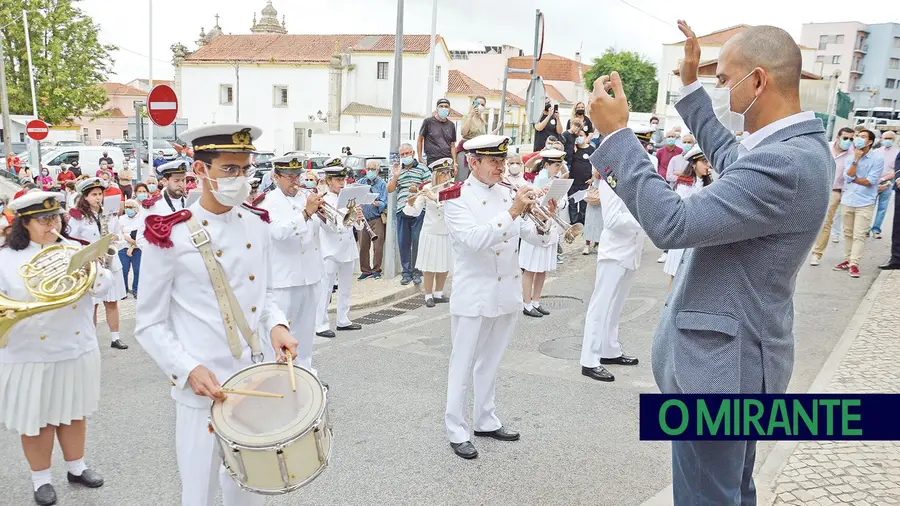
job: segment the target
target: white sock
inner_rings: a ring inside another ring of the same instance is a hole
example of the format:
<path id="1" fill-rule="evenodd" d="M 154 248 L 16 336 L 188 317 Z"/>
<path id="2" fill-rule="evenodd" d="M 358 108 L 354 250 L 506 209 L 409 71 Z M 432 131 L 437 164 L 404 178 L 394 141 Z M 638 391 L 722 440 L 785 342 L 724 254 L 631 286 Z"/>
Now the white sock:
<path id="1" fill-rule="evenodd" d="M 533 299 L 531 302 L 532 307 L 536 308 L 540 306 L 540 302 L 539 299 Z"/>
<path id="2" fill-rule="evenodd" d="M 533 309 L 533 306 L 531 302 L 529 302 L 524 305 L 525 310 L 529 310 Z"/>
<path id="3" fill-rule="evenodd" d="M 425 299 L 426 301 L 431 300 L 433 299 L 433 295 L 429 293 L 426 293 L 425 295 Z"/>
<path id="4" fill-rule="evenodd" d="M 443 298 L 443 292 L 441 291 L 435 291 L 434 293 L 434 297 L 439 298 Z"/>
<path id="5" fill-rule="evenodd" d="M 40 471 L 32 471 L 31 473 L 34 491 L 36 492 L 40 487 L 46 484 L 52 484 L 52 474 L 50 468 Z"/>
<path id="6" fill-rule="evenodd" d="M 111 340 L 114 341 L 118 340 L 120 339 L 119 334 L 119 332 L 111 332 Z"/>
<path id="7" fill-rule="evenodd" d="M 65 462 L 67 469 L 69 473 L 75 476 L 79 476 L 87 469 L 83 458 L 73 461 L 67 461 Z"/>

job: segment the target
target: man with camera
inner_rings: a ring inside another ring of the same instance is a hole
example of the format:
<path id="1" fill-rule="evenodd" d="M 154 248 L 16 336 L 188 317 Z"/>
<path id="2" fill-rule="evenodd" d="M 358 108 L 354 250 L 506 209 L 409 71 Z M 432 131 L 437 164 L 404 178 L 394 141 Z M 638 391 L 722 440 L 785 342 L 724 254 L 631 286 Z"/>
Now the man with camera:
<path id="1" fill-rule="evenodd" d="M 533 149 L 535 153 L 544 149 L 549 136 L 554 135 L 558 137 L 562 136 L 564 129 L 559 116 L 558 105 L 552 105 L 549 96 L 545 100 L 545 107 L 539 122 L 535 124 L 534 145 Z"/>

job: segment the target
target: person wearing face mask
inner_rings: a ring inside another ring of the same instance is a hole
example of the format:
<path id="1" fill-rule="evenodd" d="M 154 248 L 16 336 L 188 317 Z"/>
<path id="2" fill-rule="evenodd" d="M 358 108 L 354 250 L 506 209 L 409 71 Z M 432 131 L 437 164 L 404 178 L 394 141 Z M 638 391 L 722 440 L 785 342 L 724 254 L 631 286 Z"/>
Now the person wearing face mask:
<path id="1" fill-rule="evenodd" d="M 153 168 L 155 169 L 162 165 L 166 163 L 166 162 L 163 151 L 158 151 L 155 156 L 153 162 Z"/>
<path id="2" fill-rule="evenodd" d="M 267 354 L 282 362 L 288 353 L 296 357 L 298 343 L 291 335 L 289 323 L 275 299 L 271 268 L 271 243 L 268 212 L 244 204 L 250 189 L 246 174 L 252 167 L 253 141 L 262 134 L 260 128 L 239 124 L 213 124 L 185 131 L 179 137 L 194 148 L 193 172 L 202 179 L 202 196 L 189 207 L 168 215 L 149 215 L 145 221 L 142 269 L 153 275 L 144 277 L 137 304 L 135 334 L 142 347 L 158 365 L 166 379 L 171 382 L 176 415 L 174 448 L 181 484 L 181 504 L 185 506 L 213 506 L 220 487 L 224 503 L 236 506 L 261 506 L 266 498 L 243 490 L 226 472 L 218 455 L 218 443 L 208 430 L 211 401 L 225 401 L 221 384 L 238 371 L 264 359 Z M 224 283 L 213 283 L 210 278 L 224 279 Z M 274 349 L 263 354 L 263 344 Z"/>
<path id="3" fill-rule="evenodd" d="M 665 146 L 665 133 L 659 126 L 659 119 L 653 115 L 648 123 L 652 129 L 650 145 L 650 153 Z"/>
<path id="4" fill-rule="evenodd" d="M 582 124 L 581 130 L 586 137 L 586 141 L 589 142 L 594 138 L 595 130 L 591 121 L 586 115 L 586 108 L 584 102 L 577 102 L 573 108 L 571 118 L 567 121 L 566 130 L 570 130 L 572 123 L 575 119 L 581 120 Z"/>
<path id="5" fill-rule="evenodd" d="M 486 108 L 486 99 L 482 96 L 475 96 L 470 105 L 469 110 L 463 120 L 460 130 L 460 134 L 461 138 L 456 147 L 457 157 L 457 172 L 455 178 L 456 181 L 464 181 L 468 178 L 469 172 L 469 168 L 467 164 L 467 158 L 464 147 L 464 143 L 473 138 L 487 133 L 487 124 L 485 120 L 484 115 Z"/>
<path id="6" fill-rule="evenodd" d="M 546 97 L 544 109 L 539 121 L 534 126 L 534 139 L 533 150 L 537 152 L 541 151 L 546 145 L 548 137 L 554 135 L 560 138 L 564 131 L 560 118 L 558 110 L 558 106 L 553 106 L 549 97 Z"/>
<path id="7" fill-rule="evenodd" d="M 844 165 L 844 187 L 841 199 L 841 221 L 844 243 L 844 260 L 832 269 L 839 271 L 847 271 L 852 278 L 860 277 L 859 264 L 873 218 L 880 182 L 884 168 L 884 161 L 880 152 L 872 148 L 875 141 L 875 134 L 869 130 L 863 130 L 854 137 L 854 153 L 852 157 L 848 156 Z"/>
<path id="8" fill-rule="evenodd" d="M 35 182 L 40 186 L 43 191 L 49 191 L 51 187 L 53 187 L 54 183 L 53 179 L 50 175 L 49 169 L 42 167 L 40 175 Z"/>
<path id="9" fill-rule="evenodd" d="M 431 180 L 431 171 L 425 166 L 417 163 L 412 146 L 408 142 L 399 146 L 400 164 L 394 164 L 392 178 L 387 185 L 387 193 L 398 192 L 397 203 L 397 208 L 390 211 L 395 212 L 402 272 L 401 285 L 407 285 L 411 282 L 417 285 L 421 284 L 422 272 L 414 268 L 418 246 L 418 242 L 424 216 L 412 217 L 405 215 L 402 211 L 406 205 L 411 188 L 418 188 Z"/>
<path id="10" fill-rule="evenodd" d="M 431 190 L 440 185 L 450 182 L 452 178 L 453 160 L 448 158 L 435 161 L 429 167 L 433 174 L 431 183 L 425 184 L 414 197 L 410 197 L 403 211 L 408 216 L 425 215 L 416 258 L 416 268 L 424 272 L 425 305 L 430 308 L 439 303 L 446 303 L 450 301 L 449 296 L 444 296 L 443 290 L 450 268 L 451 255 L 449 239 L 444 218 L 443 204 L 439 200 L 439 190 Z"/>
<path id="11" fill-rule="evenodd" d="M 89 178 L 78 183 L 76 188 L 81 197 L 76 207 L 68 210 L 70 232 L 71 236 L 86 242 L 92 243 L 109 234 L 116 234 L 120 231 L 117 213 L 105 213 L 103 208 L 105 183 L 99 178 Z M 104 306 L 107 324 L 111 335 L 111 347 L 122 350 L 129 349 L 119 336 L 120 324 L 118 301 L 128 296 L 126 286 L 121 275 L 122 265 L 117 255 L 112 255 L 109 269 L 113 273 L 112 286 L 102 298 L 94 298 L 94 320 L 96 324 L 98 310 L 101 302 Z"/>
<path id="12" fill-rule="evenodd" d="M 419 134 L 417 144 L 418 160 L 420 164 L 430 163 L 443 158 L 450 158 L 456 161 L 456 128 L 454 122 L 449 120 L 450 110 L 450 103 L 448 99 L 442 98 L 437 101 L 435 112 L 423 121 Z"/>
<path id="13" fill-rule="evenodd" d="M 112 181 L 113 175 L 105 163 L 101 163 L 101 167 L 98 171 L 96 175 L 100 178 L 104 188 L 103 194 L 104 198 L 111 196 L 117 196 L 122 204 L 126 199 L 124 193 L 121 191 L 116 183 Z"/>
<path id="14" fill-rule="evenodd" d="M 65 203 L 66 209 L 70 209 L 75 207 L 78 194 L 76 190 L 76 183 L 73 181 L 67 181 L 65 184 L 66 199 Z"/>
<path id="15" fill-rule="evenodd" d="M 124 202 L 124 214 L 119 220 L 119 247 L 118 254 L 122 267 L 122 273 L 126 288 L 129 286 L 128 279 L 132 268 L 134 273 L 129 293 L 137 300 L 140 269 L 141 249 L 138 244 L 138 233 L 142 228 L 144 217 L 141 213 L 141 207 L 137 201 L 129 199 Z"/>
<path id="16" fill-rule="evenodd" d="M 592 167 L 589 160 L 595 149 L 588 143 L 587 136 L 582 128 L 574 140 L 572 152 L 566 154 L 569 171 L 568 178 L 574 180 L 568 192 L 569 198 L 568 206 L 569 224 L 579 223 L 585 225 L 585 215 L 587 208 L 587 202 L 583 200 L 577 203 L 571 198 L 573 194 L 583 190 L 587 190 L 592 181 Z M 577 124 L 581 121 L 577 120 L 572 123 Z"/>
<path id="17" fill-rule="evenodd" d="M 189 169 L 188 163 L 182 159 L 163 164 L 157 168 L 157 173 L 160 179 L 165 178 L 166 182 L 162 190 L 156 195 L 141 202 L 142 207 L 146 210 L 146 215 L 168 215 L 186 208 L 186 175 Z M 148 184 L 151 189 L 154 184 Z"/>
<path id="18" fill-rule="evenodd" d="M 666 133 L 665 142 L 665 146 L 656 150 L 655 154 L 657 161 L 657 172 L 661 177 L 666 178 L 668 167 L 671 160 L 673 158 L 684 153 L 683 149 L 676 145 L 679 139 L 679 135 L 673 130 Z"/>
<path id="19" fill-rule="evenodd" d="M 526 184 L 527 182 L 524 176 L 524 170 L 521 155 L 511 155 L 506 162 L 507 163 L 506 174 L 507 181 L 514 185 L 519 186 Z"/>
<path id="20" fill-rule="evenodd" d="M 120 170 L 118 174 L 118 182 L 119 188 L 123 193 L 127 199 L 131 199 L 133 196 L 133 189 L 134 171 L 129 164 L 126 163 Z"/>
<path id="21" fill-rule="evenodd" d="M 681 143 L 684 153 L 674 156 L 669 162 L 666 172 L 665 178 L 668 183 L 673 184 L 681 174 L 687 164 L 685 158 L 685 154 L 691 150 L 695 145 L 695 138 L 690 134 L 682 136 Z"/>
<path id="22" fill-rule="evenodd" d="M 839 212 L 844 184 L 844 167 L 847 159 L 854 157 L 853 139 L 855 131 L 844 126 L 838 132 L 837 136 L 831 146 L 831 152 L 836 169 L 832 183 L 830 197 L 827 210 L 823 224 L 812 249 L 810 265 L 815 266 L 820 265 L 823 254 L 829 243 L 829 237 L 834 238 L 838 237 L 840 226 L 840 216 Z"/>
<path id="23" fill-rule="evenodd" d="M 150 176 L 146 178 L 145 182 L 149 193 L 149 197 L 154 198 L 160 198 L 161 194 L 160 184 L 159 186 L 158 179 L 154 176 Z"/>
<path id="24" fill-rule="evenodd" d="M 453 253 L 454 293 L 450 303 L 452 351 L 450 355 L 445 416 L 446 433 L 454 454 L 465 459 L 475 459 L 479 454 L 472 442 L 467 417 L 469 387 L 474 381 L 474 436 L 506 441 L 520 440 L 520 434 L 502 423 L 496 414 L 495 397 L 496 378 L 505 351 L 514 331 L 518 312 L 522 309 L 521 273 L 517 261 L 519 240 L 540 244 L 543 237 L 537 233 L 533 221 L 522 218 L 528 207 L 535 202 L 534 190 L 526 185 L 522 187 L 512 196 L 509 189 L 498 184 L 503 178 L 508 151 L 509 137 L 486 135 L 468 141 L 465 146 L 472 172 L 457 195 L 447 195 L 444 204 L 445 219 Z"/>
<path id="25" fill-rule="evenodd" d="M 878 239 L 882 239 L 882 226 L 893 192 L 893 181 L 895 178 L 895 161 L 900 149 L 895 143 L 895 132 L 886 130 L 882 136 L 881 147 L 877 149 L 884 161 L 884 168 L 879 183 L 875 217 L 871 229 L 872 238 Z"/>
<path id="26" fill-rule="evenodd" d="M 590 115 L 604 139 L 591 161 L 658 248 L 692 249 L 680 266 L 654 338 L 652 364 L 657 385 L 663 394 L 721 393 L 727 395 L 784 393 L 792 376 L 794 350 L 793 299 L 798 272 L 821 227 L 827 209 L 834 169 L 821 120 L 800 109 L 801 50 L 788 32 L 773 26 L 748 26 L 725 42 L 717 56 L 717 87 L 707 92 L 699 80 L 700 42 L 683 19 L 678 24 L 686 38 L 680 76 L 683 83 L 676 109 L 719 177 L 715 183 L 684 200 L 641 157 L 641 147 L 628 132 L 629 104 L 622 80 L 617 71 L 598 79 L 593 86 Z M 672 441 L 673 499 L 674 504 L 756 504 L 756 491 L 752 476 L 756 454 L 755 440 L 717 441 Z M 739 142 L 733 134 L 737 131 L 748 131 L 748 137 Z M 884 166 L 877 166 L 876 179 Z"/>
<path id="27" fill-rule="evenodd" d="M 63 185 L 69 181 L 75 181 L 77 177 L 71 170 L 69 164 L 60 164 L 60 171 L 57 175 L 57 184 Z"/>
<path id="28" fill-rule="evenodd" d="M 377 279 L 381 278 L 384 243 L 386 235 L 386 213 L 388 196 L 386 183 L 379 175 L 380 166 L 378 160 L 368 160 L 366 168 L 365 177 L 357 184 L 367 184 L 370 188 L 370 192 L 378 195 L 373 203 L 362 206 L 363 214 L 369 225 L 378 237 L 374 242 L 368 233 L 359 234 L 358 242 L 360 259 L 360 273 L 359 280 L 370 278 Z"/>

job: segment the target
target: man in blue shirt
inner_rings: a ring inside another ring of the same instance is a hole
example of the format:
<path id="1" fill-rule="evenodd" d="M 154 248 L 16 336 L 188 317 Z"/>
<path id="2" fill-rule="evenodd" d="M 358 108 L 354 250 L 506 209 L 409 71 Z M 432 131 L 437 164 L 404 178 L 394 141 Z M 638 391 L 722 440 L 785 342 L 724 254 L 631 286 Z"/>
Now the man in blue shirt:
<path id="1" fill-rule="evenodd" d="M 854 141 L 855 153 L 853 157 L 848 157 L 844 166 L 844 188 L 841 200 L 841 220 L 843 228 L 845 260 L 834 267 L 834 270 L 848 271 L 850 277 L 859 278 L 859 263 L 872 221 L 878 192 L 878 185 L 884 166 L 882 155 L 872 149 L 875 139 L 874 133 L 869 130 L 862 130 L 856 134 Z"/>
<path id="2" fill-rule="evenodd" d="M 382 215 L 386 209 L 387 199 L 387 186 L 385 181 L 378 176 L 379 164 L 378 160 L 369 160 L 366 169 L 366 177 L 359 180 L 357 184 L 369 184 L 370 192 L 378 195 L 372 204 L 362 206 L 363 214 L 377 238 L 373 241 L 369 233 L 364 230 L 358 231 L 358 241 L 360 256 L 360 267 L 361 271 L 360 280 L 368 278 L 376 279 L 381 278 L 383 251 L 386 230 Z M 374 263 L 370 258 L 370 247 L 374 242 Z"/>

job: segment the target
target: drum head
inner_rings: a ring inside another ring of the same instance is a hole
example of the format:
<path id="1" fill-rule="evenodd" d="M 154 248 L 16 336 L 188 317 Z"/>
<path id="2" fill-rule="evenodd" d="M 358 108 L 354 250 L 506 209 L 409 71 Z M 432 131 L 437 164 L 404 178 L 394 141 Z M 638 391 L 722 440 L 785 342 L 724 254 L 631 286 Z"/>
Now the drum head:
<path id="1" fill-rule="evenodd" d="M 281 363 L 265 363 L 253 365 L 238 372 L 223 384 L 223 388 L 230 388 L 282 394 L 284 398 L 270 398 L 230 394 L 224 402 L 214 402 L 211 413 L 211 423 L 217 434 L 230 442 L 249 447 L 264 447 L 285 442 L 299 435 L 315 424 L 317 420 L 323 416 L 325 407 L 325 393 L 321 383 L 313 374 L 305 369 L 295 366 L 293 371 L 296 382 L 296 392 L 291 391 L 288 365 Z"/>

